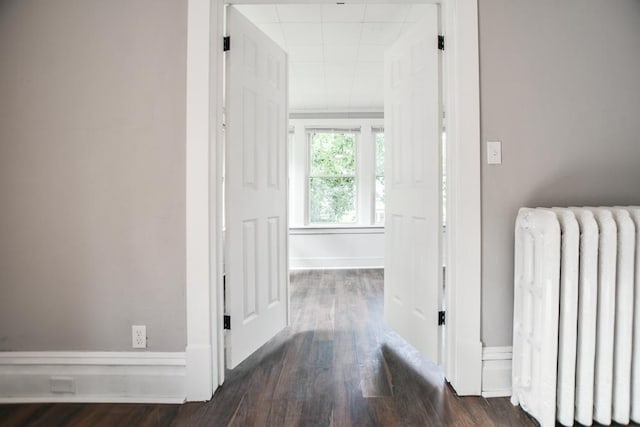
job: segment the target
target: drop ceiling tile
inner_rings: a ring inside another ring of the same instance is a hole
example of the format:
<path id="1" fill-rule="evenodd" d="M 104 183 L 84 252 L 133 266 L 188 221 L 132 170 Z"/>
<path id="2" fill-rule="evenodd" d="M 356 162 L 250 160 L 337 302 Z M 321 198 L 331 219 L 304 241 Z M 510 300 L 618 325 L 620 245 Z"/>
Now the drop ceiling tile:
<path id="1" fill-rule="evenodd" d="M 276 6 L 281 23 L 289 22 L 294 23 L 321 22 L 321 7 L 317 4 L 280 4 Z"/>
<path id="2" fill-rule="evenodd" d="M 304 93 L 294 94 L 290 94 L 289 105 L 290 110 L 298 111 L 303 110 L 322 110 L 326 109 L 327 102 L 326 99 L 326 95 L 323 93 Z"/>
<path id="3" fill-rule="evenodd" d="M 367 4 L 365 11 L 365 22 L 404 22 L 409 12 L 409 5 L 376 4 Z"/>
<path id="4" fill-rule="evenodd" d="M 305 84 L 301 86 L 300 85 L 300 89 L 298 93 L 305 96 L 318 98 L 321 97 L 326 98 L 326 90 L 324 86 L 324 82 L 320 85 Z"/>
<path id="5" fill-rule="evenodd" d="M 384 63 L 380 62 L 358 62 L 355 68 L 356 80 L 364 81 L 371 80 L 378 81 L 382 84 L 384 77 Z"/>
<path id="6" fill-rule="evenodd" d="M 371 110 L 374 106 L 373 99 L 372 95 L 367 93 L 357 94 L 352 93 L 350 97 L 349 105 L 350 111 L 366 111 Z M 380 108 L 381 111 L 383 108 L 383 104 Z"/>
<path id="7" fill-rule="evenodd" d="M 313 45 L 292 45 L 288 47 L 289 60 L 295 62 L 322 62 L 324 59 L 324 52 L 323 45 L 319 44 Z"/>
<path id="8" fill-rule="evenodd" d="M 311 80 L 322 80 L 324 86 L 324 64 L 321 62 L 290 62 L 290 81 L 295 82 L 298 80 L 302 81 Z"/>
<path id="9" fill-rule="evenodd" d="M 383 110 L 384 108 L 384 97 L 382 93 L 380 93 L 374 92 L 371 98 L 370 99 L 370 108 L 373 108 Z"/>
<path id="10" fill-rule="evenodd" d="M 360 39 L 362 28 L 362 23 L 322 23 L 323 41 L 326 44 L 358 44 Z"/>
<path id="11" fill-rule="evenodd" d="M 255 24 L 260 23 L 275 23 L 279 22 L 279 19 L 276 7 L 275 5 L 236 5 L 232 7 L 234 7 L 239 11 L 246 17 Z"/>
<path id="12" fill-rule="evenodd" d="M 349 92 L 353 83 L 355 71 L 353 63 L 349 64 L 325 64 L 325 78 L 327 91 L 338 92 Z"/>
<path id="13" fill-rule="evenodd" d="M 304 44 L 322 44 L 322 31 L 320 23 L 282 23 L 281 25 L 287 45 Z"/>
<path id="14" fill-rule="evenodd" d="M 415 4 L 410 6 L 410 10 L 407 15 L 406 22 L 418 22 L 427 16 L 427 12 L 430 9 L 437 8 L 437 6 L 433 4 Z"/>
<path id="15" fill-rule="evenodd" d="M 351 97 L 351 88 L 336 88 L 336 90 L 330 90 L 332 91 L 327 90 L 326 102 L 335 102 L 336 99 L 340 99 L 344 107 L 347 107 L 349 104 L 349 97 Z"/>
<path id="16" fill-rule="evenodd" d="M 310 84 L 303 84 L 297 87 L 292 87 L 290 91 L 290 98 L 293 99 L 298 100 L 306 98 L 322 98 L 323 102 L 325 102 L 326 94 L 323 83 L 322 87 L 315 86 Z M 309 105 L 308 101 L 306 105 Z"/>
<path id="17" fill-rule="evenodd" d="M 327 90 L 327 93 L 326 98 L 327 102 L 334 100 L 336 98 L 345 99 L 349 100 L 348 99 L 351 95 L 351 88 L 349 87 L 345 88 L 337 87 L 335 89 Z M 349 102 L 345 102 L 346 105 Z"/>
<path id="18" fill-rule="evenodd" d="M 363 87 L 352 87 L 350 91 L 350 95 L 352 102 L 355 100 L 359 100 L 361 103 L 363 98 L 367 98 L 370 96 L 369 93 L 371 91 Z"/>
<path id="19" fill-rule="evenodd" d="M 384 62 L 384 54 L 386 46 L 379 44 L 360 44 L 357 57 L 358 61 L 375 61 Z"/>
<path id="20" fill-rule="evenodd" d="M 346 97 L 350 95 L 351 91 L 351 87 L 347 86 L 342 86 L 334 85 L 336 86 L 329 88 L 331 87 L 327 86 L 327 101 L 330 101 L 332 98 L 337 97 Z"/>
<path id="21" fill-rule="evenodd" d="M 326 63 L 324 64 L 324 68 L 325 72 L 329 72 L 337 74 L 338 73 L 354 73 L 356 64 L 354 60 L 350 62 L 346 62 Z"/>
<path id="22" fill-rule="evenodd" d="M 322 22 L 362 22 L 364 18 L 365 6 L 364 4 L 324 4 L 322 7 Z"/>
<path id="23" fill-rule="evenodd" d="M 328 95 L 326 103 L 328 109 L 335 110 L 348 110 L 350 103 L 350 97 L 348 93 L 342 94 L 336 96 Z"/>
<path id="24" fill-rule="evenodd" d="M 369 96 L 373 93 L 379 93 L 383 96 L 384 88 L 384 80 L 382 79 L 361 78 L 356 74 L 353 85 L 351 89 L 352 95 L 361 98 L 365 95 Z"/>
<path id="25" fill-rule="evenodd" d="M 373 92 L 383 92 L 383 88 L 384 80 L 364 79 L 359 78 L 356 74 L 353 85 L 351 89 L 353 94 L 367 94 Z"/>
<path id="26" fill-rule="evenodd" d="M 327 89 L 327 102 L 331 102 L 336 100 L 337 99 L 345 99 L 348 101 L 351 91 L 350 89 L 345 90 L 344 88 L 340 88 L 336 87 L 335 89 Z M 347 104 L 348 102 L 344 103 Z"/>
<path id="27" fill-rule="evenodd" d="M 372 44 L 381 44 L 386 46 L 390 45 L 399 37 L 403 24 L 399 23 L 364 23 L 362 30 L 361 43 Z"/>
<path id="28" fill-rule="evenodd" d="M 324 44 L 324 58 L 325 62 L 333 63 L 334 62 L 342 63 L 347 62 L 356 62 L 358 55 L 358 48 L 357 44 L 348 45 L 334 44 Z"/>

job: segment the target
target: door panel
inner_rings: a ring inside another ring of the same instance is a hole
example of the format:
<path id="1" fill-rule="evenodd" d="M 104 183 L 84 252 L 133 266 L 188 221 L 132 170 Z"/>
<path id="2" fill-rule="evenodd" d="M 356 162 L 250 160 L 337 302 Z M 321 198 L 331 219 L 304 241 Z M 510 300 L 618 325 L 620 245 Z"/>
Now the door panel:
<path id="1" fill-rule="evenodd" d="M 385 104 L 386 176 L 390 177 L 385 194 L 387 215 L 385 254 L 385 318 L 390 326 L 432 361 L 439 362 L 439 338 L 438 315 L 441 298 L 442 268 L 439 248 L 441 244 L 441 192 L 440 141 L 441 135 L 440 54 L 437 48 L 438 22 L 437 5 L 430 5 L 427 19 L 405 32 L 385 53 Z"/>
<path id="2" fill-rule="evenodd" d="M 286 184 L 287 126 L 287 57 L 283 50 L 259 30 L 232 6 L 228 8 L 227 23 L 231 49 L 226 53 L 226 210 L 226 272 L 225 308 L 232 321 L 226 340 L 227 368 L 233 368 L 285 327 L 287 322 L 287 289 L 288 283 L 287 258 L 287 193 Z"/>

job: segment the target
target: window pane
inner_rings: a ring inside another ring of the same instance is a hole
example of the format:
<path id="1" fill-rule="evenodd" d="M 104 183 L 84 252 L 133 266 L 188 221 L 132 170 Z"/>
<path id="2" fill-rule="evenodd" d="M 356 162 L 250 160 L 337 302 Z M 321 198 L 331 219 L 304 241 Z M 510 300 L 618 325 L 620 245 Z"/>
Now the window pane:
<path id="1" fill-rule="evenodd" d="M 375 147 L 376 153 L 375 151 L 376 167 L 376 175 L 380 176 L 384 175 L 385 161 L 385 150 L 384 137 L 384 133 L 375 133 Z"/>
<path id="2" fill-rule="evenodd" d="M 310 174 L 323 176 L 342 175 L 355 175 L 356 171 L 355 154 L 355 134 L 351 133 L 313 133 L 311 139 L 311 165 Z"/>
<path id="3" fill-rule="evenodd" d="M 309 193 L 310 201 L 310 223 L 354 223 L 356 219 L 355 192 L 355 178 L 351 177 L 345 178 L 329 178 L 311 177 Z"/>
<path id="4" fill-rule="evenodd" d="M 377 176 L 375 186 L 375 223 L 384 223 L 385 219 L 385 203 L 384 199 L 385 191 L 385 180 L 384 176 Z"/>

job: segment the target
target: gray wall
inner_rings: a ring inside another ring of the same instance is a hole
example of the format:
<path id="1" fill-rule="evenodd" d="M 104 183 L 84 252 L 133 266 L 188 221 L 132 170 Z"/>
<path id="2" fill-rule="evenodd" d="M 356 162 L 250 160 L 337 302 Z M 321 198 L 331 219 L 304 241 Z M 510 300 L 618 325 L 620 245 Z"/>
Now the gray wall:
<path id="1" fill-rule="evenodd" d="M 481 122 L 483 147 L 482 188 L 483 317 L 482 328 L 484 345 L 510 345 L 512 341 L 513 289 L 513 227 L 518 208 L 523 206 L 640 204 L 640 0 L 565 0 L 561 1 L 499 0 L 479 0 L 481 95 Z M 486 141 L 495 139 L 503 142 L 503 165 L 486 165 Z"/>
<path id="2" fill-rule="evenodd" d="M 186 2 L 169 0 L 55 0 L 2 0 L 0 8 L 0 350 L 131 350 L 131 324 L 147 324 L 149 350 L 184 351 L 186 340 L 185 266 L 185 178 Z"/>

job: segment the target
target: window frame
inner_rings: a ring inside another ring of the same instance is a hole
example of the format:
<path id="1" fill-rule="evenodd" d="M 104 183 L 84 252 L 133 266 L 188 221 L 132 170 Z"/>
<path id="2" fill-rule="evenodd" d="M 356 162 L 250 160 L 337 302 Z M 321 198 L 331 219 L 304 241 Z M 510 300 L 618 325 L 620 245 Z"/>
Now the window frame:
<path id="1" fill-rule="evenodd" d="M 347 127 L 307 127 L 304 129 L 305 135 L 305 152 L 306 150 L 304 197 L 305 207 L 304 218 L 305 226 L 315 228 L 348 228 L 361 226 L 359 219 L 360 208 L 359 197 L 359 188 L 360 182 L 359 178 L 360 166 L 359 148 L 361 133 L 361 128 Z M 311 222 L 311 178 L 353 178 L 354 186 L 354 200 L 355 218 L 353 222 Z M 354 135 L 354 175 L 311 175 L 312 165 L 312 138 L 315 133 L 350 133 Z"/>
<path id="2" fill-rule="evenodd" d="M 342 113 L 292 113 L 288 123 L 294 131 L 294 141 L 289 154 L 292 159 L 293 167 L 289 169 L 290 184 L 289 205 L 289 221 L 290 229 L 315 229 L 333 233 L 348 233 L 352 230 L 365 228 L 376 229 L 384 229 L 384 225 L 373 223 L 373 209 L 375 164 L 375 156 L 371 133 L 373 129 L 384 129 L 384 120 L 381 113 L 357 113 L 354 118 Z M 357 178 L 358 217 L 356 224 L 347 224 L 309 223 L 309 208 L 308 179 L 310 162 L 309 143 L 309 138 L 307 130 L 351 130 L 356 132 Z"/>
<path id="3" fill-rule="evenodd" d="M 378 177 L 386 177 L 386 145 L 384 145 L 384 156 L 385 166 L 382 171 L 382 175 L 379 175 L 377 169 L 377 135 L 380 134 L 385 135 L 384 127 L 377 127 L 371 126 L 371 139 L 373 158 L 373 177 L 371 207 L 371 216 L 370 221 L 372 226 L 385 227 L 386 213 L 385 211 L 385 218 L 383 221 L 377 221 L 376 214 L 376 186 Z M 385 189 L 386 187 L 386 179 L 385 180 Z M 385 204 L 385 209 L 386 211 L 386 202 Z"/>

